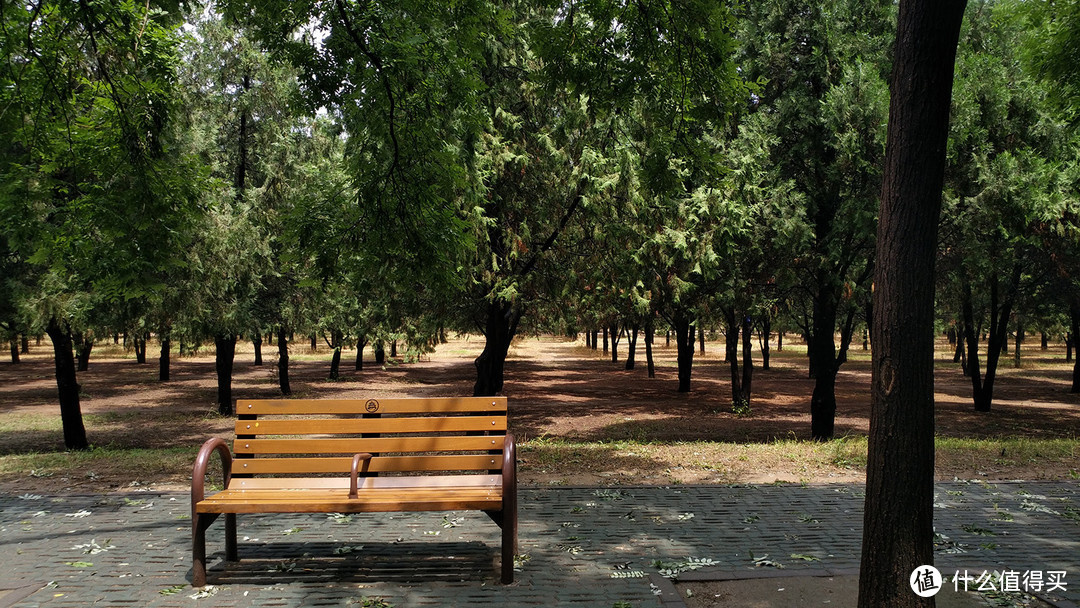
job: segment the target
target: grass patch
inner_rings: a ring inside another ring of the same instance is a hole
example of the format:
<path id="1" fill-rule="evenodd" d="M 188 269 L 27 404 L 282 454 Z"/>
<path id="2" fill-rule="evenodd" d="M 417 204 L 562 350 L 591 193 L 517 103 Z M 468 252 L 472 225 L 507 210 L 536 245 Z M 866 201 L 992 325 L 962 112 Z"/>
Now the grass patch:
<path id="1" fill-rule="evenodd" d="M 36 477 L 93 477 L 107 475 L 111 478 L 125 478 L 129 481 L 146 481 L 190 477 L 190 471 L 198 450 L 198 446 L 187 448 L 141 449 L 98 447 L 83 451 L 52 452 L 0 455 L 0 475 L 30 475 Z"/>

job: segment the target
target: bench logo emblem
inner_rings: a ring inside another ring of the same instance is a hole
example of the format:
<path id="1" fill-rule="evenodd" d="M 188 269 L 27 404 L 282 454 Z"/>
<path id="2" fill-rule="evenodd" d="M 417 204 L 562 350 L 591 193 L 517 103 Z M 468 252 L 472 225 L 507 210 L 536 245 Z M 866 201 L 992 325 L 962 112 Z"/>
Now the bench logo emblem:
<path id="1" fill-rule="evenodd" d="M 372 399 L 367 401 L 365 405 L 366 411 L 370 413 L 374 413 L 378 411 L 380 406 L 377 400 Z"/>

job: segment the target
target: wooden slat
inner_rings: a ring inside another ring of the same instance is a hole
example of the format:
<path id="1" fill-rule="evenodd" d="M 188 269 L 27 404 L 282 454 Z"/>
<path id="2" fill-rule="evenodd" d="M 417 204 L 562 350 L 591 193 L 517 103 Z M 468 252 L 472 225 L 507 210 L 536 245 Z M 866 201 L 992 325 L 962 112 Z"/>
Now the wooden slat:
<path id="1" fill-rule="evenodd" d="M 476 431 L 488 431 L 505 432 L 507 428 L 507 417 L 503 415 L 499 416 L 408 417 L 402 418 L 341 419 L 303 419 L 237 420 L 235 429 L 236 435 L 294 435 L 317 434 L 404 433 L 430 433 Z"/>
<path id="2" fill-rule="evenodd" d="M 444 488 L 429 489 L 401 489 L 397 488 L 365 490 L 358 499 L 349 499 L 345 490 L 334 489 L 262 490 L 224 490 L 196 504 L 196 511 L 200 513 L 227 513 L 332 512 L 349 513 L 364 512 L 470 510 L 496 510 L 502 507 L 501 490 L 485 488 Z"/>
<path id="3" fill-rule="evenodd" d="M 379 456 L 371 460 L 368 471 L 381 473 L 388 472 L 451 471 L 488 470 L 501 468 L 503 458 L 499 455 L 434 455 L 432 456 Z M 256 458 L 234 459 L 233 464 L 233 474 L 288 474 L 297 475 L 323 473 L 348 475 L 351 469 L 352 457 L 298 457 L 296 458 Z"/>
<path id="4" fill-rule="evenodd" d="M 333 414 L 360 414 L 369 413 L 390 414 L 413 413 L 466 412 L 505 412 L 507 408 L 506 397 L 462 397 L 460 398 L 389 398 L 337 400 L 331 399 L 307 400 L 290 399 L 274 400 L 238 400 L 237 405 L 237 415 Z"/>
<path id="5" fill-rule="evenodd" d="M 358 489 L 403 488 L 453 488 L 474 487 L 499 488 L 502 484 L 502 475 L 427 475 L 421 476 L 374 477 L 358 479 Z M 268 478 L 232 479 L 229 490 L 314 489 L 348 489 L 351 481 L 346 477 L 312 478 L 290 477 L 282 478 Z"/>
<path id="6" fill-rule="evenodd" d="M 340 454 L 365 452 L 374 453 L 394 452 L 399 453 L 492 450 L 503 450 L 505 436 L 461 436 L 459 437 L 403 437 L 381 438 L 281 439 L 237 439 L 234 443 L 234 453 L 238 455 L 249 454 Z"/>

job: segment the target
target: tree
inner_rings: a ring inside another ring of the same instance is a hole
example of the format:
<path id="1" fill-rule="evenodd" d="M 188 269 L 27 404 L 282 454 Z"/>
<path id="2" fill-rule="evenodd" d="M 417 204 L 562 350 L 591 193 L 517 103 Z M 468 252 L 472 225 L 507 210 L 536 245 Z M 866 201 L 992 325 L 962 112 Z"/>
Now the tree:
<path id="1" fill-rule="evenodd" d="M 903 0 L 900 5 L 891 88 L 886 157 L 883 177 L 875 269 L 871 403 L 871 413 L 859 596 L 859 607 L 926 605 L 908 586 L 909 576 L 917 566 L 933 564 L 934 399 L 933 278 L 941 203 L 954 63 L 965 1 Z"/>
<path id="2" fill-rule="evenodd" d="M 192 160 L 173 153 L 167 130 L 173 99 L 176 36 L 171 17 L 149 3 L 43 2 L 32 4 L 5 4 L 0 42 L 5 60 L 0 67 L 0 104 L 6 109 L 0 124 L 4 142 L 0 202 L 4 246 L 21 271 L 20 282 L 27 287 L 18 306 L 36 327 L 46 330 L 53 342 L 65 445 L 73 450 L 87 447 L 73 357 L 73 335 L 89 327 L 91 298 L 104 303 L 143 298 L 161 288 L 161 276 L 177 264 L 172 252 L 184 249 L 190 234 L 184 230 L 193 199 Z"/>
<path id="3" fill-rule="evenodd" d="M 868 3 L 841 0 L 811 5 L 791 0 L 775 0 L 745 4 L 740 55 L 750 81 L 765 80 L 760 97 L 754 100 L 758 111 L 774 115 L 775 141 L 768 159 L 781 167 L 783 178 L 792 180 L 804 201 L 812 237 L 797 259 L 797 276 L 807 311 L 804 332 L 808 340 L 809 366 L 815 385 L 810 405 L 812 437 L 823 440 L 833 437 L 836 405 L 835 379 L 851 341 L 855 316 L 865 308 L 868 281 L 873 271 L 874 215 L 879 194 L 886 108 L 884 83 L 888 65 L 886 57 L 893 26 L 893 2 L 883 1 Z M 838 327 L 842 336 L 838 347 L 834 338 Z"/>

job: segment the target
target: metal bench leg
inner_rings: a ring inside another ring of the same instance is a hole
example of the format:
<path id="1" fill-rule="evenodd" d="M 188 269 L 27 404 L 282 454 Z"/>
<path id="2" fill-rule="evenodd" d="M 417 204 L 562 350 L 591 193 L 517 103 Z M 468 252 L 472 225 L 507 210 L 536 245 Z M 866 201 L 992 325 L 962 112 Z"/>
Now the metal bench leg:
<path id="1" fill-rule="evenodd" d="M 226 554 L 226 561 L 239 561 L 237 549 L 237 541 L 236 514 L 225 514 Z"/>
<path id="2" fill-rule="evenodd" d="M 193 516 L 192 528 L 193 534 L 193 550 L 192 583 L 193 587 L 202 587 L 206 585 L 206 566 L 205 533 L 212 522 L 216 519 L 217 515 L 199 514 Z"/>

